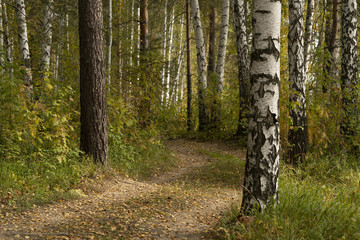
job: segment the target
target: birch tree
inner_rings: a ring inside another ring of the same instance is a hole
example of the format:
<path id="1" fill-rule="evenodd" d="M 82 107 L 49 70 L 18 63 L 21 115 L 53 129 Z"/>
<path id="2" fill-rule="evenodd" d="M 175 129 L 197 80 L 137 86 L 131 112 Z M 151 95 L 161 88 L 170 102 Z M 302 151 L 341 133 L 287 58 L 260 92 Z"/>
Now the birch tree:
<path id="1" fill-rule="evenodd" d="M 186 43 L 187 51 L 186 49 L 187 55 L 187 129 L 188 131 L 192 130 L 192 110 L 191 106 L 192 100 L 192 89 L 191 68 L 191 56 L 190 35 L 190 0 L 186 0 Z"/>
<path id="2" fill-rule="evenodd" d="M 49 0 L 45 5 L 43 21 L 42 26 L 43 35 L 41 49 L 41 70 L 43 78 L 46 78 L 46 72 L 48 72 L 49 71 L 51 55 L 52 34 L 52 28 L 53 8 L 53 0 Z"/>
<path id="3" fill-rule="evenodd" d="M 243 193 L 242 210 L 242 214 L 251 214 L 257 204 L 262 212 L 269 205 L 272 200 L 278 202 L 278 186 L 280 139 L 279 128 L 279 107 L 278 103 L 279 99 L 280 69 L 280 38 L 281 16 L 281 1 L 267 0 L 253 0 L 253 43 L 251 59 L 251 81 L 250 98 L 249 131 Z"/>
<path id="4" fill-rule="evenodd" d="M 33 85 L 32 80 L 31 63 L 30 58 L 30 54 L 28 42 L 28 37 L 27 28 L 26 17 L 25 4 L 24 0 L 16 0 L 16 11 L 18 28 L 18 32 L 19 48 L 21 60 L 23 61 L 23 66 L 25 69 L 25 75 L 23 80 L 24 80 L 25 91 L 29 97 L 32 93 Z"/>
<path id="5" fill-rule="evenodd" d="M 304 59 L 304 0 L 289 0 L 289 22 L 288 45 L 289 67 L 290 95 L 289 101 L 290 103 L 290 109 L 289 114 L 291 118 L 292 122 L 290 126 L 288 139 L 290 144 L 289 157 L 291 162 L 296 165 L 297 164 L 304 161 L 307 150 L 308 140 L 306 106 L 306 98 L 305 94 L 306 90 L 306 83 Z"/>
<path id="6" fill-rule="evenodd" d="M 105 64 L 103 16 L 102 13 L 102 0 L 79 0 L 78 4 L 79 12 L 79 26 L 80 48 L 80 97 L 81 113 L 80 120 L 81 124 L 80 149 L 86 154 L 93 158 L 94 162 L 108 166 L 108 136 L 106 100 L 106 87 Z"/>
<path id="7" fill-rule="evenodd" d="M 217 62 L 216 69 L 217 85 L 216 89 L 217 93 L 216 100 L 216 110 L 215 121 L 218 128 L 219 126 L 221 116 L 222 102 L 223 83 L 225 66 L 226 54 L 227 43 L 228 37 L 229 22 L 229 18 L 230 0 L 223 0 L 222 3 L 222 15 L 221 26 L 219 46 Z"/>
<path id="8" fill-rule="evenodd" d="M 191 0 L 191 9 L 192 13 L 193 25 L 195 33 L 196 46 L 197 52 L 198 76 L 199 80 L 198 81 L 198 93 L 199 115 L 199 130 L 201 131 L 205 130 L 208 119 L 207 108 L 205 104 L 205 96 L 207 87 L 206 62 L 205 42 L 204 39 L 202 25 L 200 15 L 200 10 L 198 0 Z"/>
<path id="9" fill-rule="evenodd" d="M 237 45 L 238 61 L 238 70 L 239 92 L 239 103 L 240 107 L 239 112 L 239 121 L 236 136 L 244 136 L 247 131 L 245 124 L 247 123 L 248 102 L 249 80 L 249 59 L 248 55 L 249 51 L 247 42 L 246 25 L 247 8 L 245 0 L 234 0 L 233 5 L 235 30 L 237 38 L 236 41 Z"/>
<path id="10" fill-rule="evenodd" d="M 8 19 L 7 8 L 5 3 L 3 3 L 3 13 L 4 19 L 3 17 L 4 33 L 4 39 L 6 47 L 6 58 L 7 62 L 12 63 L 13 61 L 13 40 L 11 36 L 10 37 L 9 27 L 9 23 Z M 10 77 L 13 73 L 13 69 L 11 66 L 8 70 Z"/>
<path id="11" fill-rule="evenodd" d="M 168 29 L 167 22 L 167 0 L 165 0 L 164 11 L 164 22 L 163 29 L 164 27 L 163 40 L 163 45 L 162 49 L 163 57 L 163 63 L 161 77 L 163 89 L 162 94 L 162 102 L 165 103 L 166 93 L 166 88 L 165 90 L 166 84 L 166 56 L 167 50 L 166 52 L 167 46 L 167 27 Z"/>
<path id="12" fill-rule="evenodd" d="M 306 23 L 305 26 L 304 49 L 304 61 L 305 71 L 305 75 L 307 75 L 308 71 L 309 64 L 310 54 L 311 41 L 313 33 L 313 25 L 314 19 L 313 21 L 314 15 L 314 1 L 316 0 L 307 0 Z"/>
<path id="13" fill-rule="evenodd" d="M 358 65 L 357 32 L 357 0 L 342 0 L 342 5 L 341 9 L 342 15 L 341 19 L 342 27 L 342 40 L 341 44 L 342 48 L 342 60 L 341 62 L 342 70 L 341 78 L 342 82 L 344 114 L 344 120 L 342 124 L 342 130 L 345 137 L 349 137 L 354 135 L 358 120 L 357 108 L 356 106 L 358 94 L 357 95 L 358 75 Z"/>

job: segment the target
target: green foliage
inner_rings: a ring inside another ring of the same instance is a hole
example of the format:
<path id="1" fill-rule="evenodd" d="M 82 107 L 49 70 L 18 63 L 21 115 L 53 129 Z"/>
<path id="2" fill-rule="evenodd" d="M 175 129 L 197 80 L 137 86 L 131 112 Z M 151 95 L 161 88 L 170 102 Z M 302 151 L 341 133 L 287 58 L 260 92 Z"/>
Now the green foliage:
<path id="1" fill-rule="evenodd" d="M 298 170 L 284 165 L 280 179 L 279 193 L 280 203 L 274 207 L 270 207 L 262 214 L 257 212 L 254 217 L 250 217 L 251 221 L 242 222 L 237 219 L 239 211 L 235 209 L 230 214 L 222 226 L 223 232 L 223 237 L 227 239 L 359 239 L 360 235 L 359 229 L 360 219 L 360 211 L 358 207 L 360 203 L 359 181 L 360 177 L 358 171 L 360 166 L 352 157 L 346 158 L 339 156 L 335 158 L 321 159 L 313 159 L 305 166 L 301 166 Z"/>

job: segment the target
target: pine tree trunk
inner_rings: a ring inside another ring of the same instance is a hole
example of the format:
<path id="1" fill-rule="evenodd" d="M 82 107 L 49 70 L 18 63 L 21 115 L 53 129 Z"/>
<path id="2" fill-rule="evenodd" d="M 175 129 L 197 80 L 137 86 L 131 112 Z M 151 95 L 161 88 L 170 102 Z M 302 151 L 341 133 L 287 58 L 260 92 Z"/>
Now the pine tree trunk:
<path id="1" fill-rule="evenodd" d="M 228 38 L 229 18 L 230 0 L 223 0 L 222 3 L 222 16 L 220 36 L 218 55 L 216 69 L 217 85 L 216 90 L 217 92 L 215 100 L 216 100 L 216 105 L 215 103 L 216 108 L 215 119 L 216 127 L 219 128 L 221 119 L 222 101 L 223 84 L 224 74 L 226 55 L 227 42 Z"/>
<path id="2" fill-rule="evenodd" d="M 16 11 L 18 27 L 18 32 L 19 48 L 21 60 L 23 61 L 23 65 L 25 69 L 26 72 L 24 78 L 25 91 L 29 98 L 32 94 L 33 86 L 32 79 L 31 64 L 29 47 L 28 42 L 28 38 L 27 27 L 26 18 L 25 5 L 24 0 L 16 0 Z"/>
<path id="3" fill-rule="evenodd" d="M 111 72 L 112 54 L 112 44 L 113 40 L 112 25 L 112 0 L 108 0 L 108 5 L 109 3 L 108 10 L 108 24 L 107 41 L 107 45 L 108 43 L 107 50 L 107 80 L 109 87 L 111 83 Z"/>
<path id="4" fill-rule="evenodd" d="M 41 52 L 41 70 L 43 78 L 47 78 L 47 74 L 45 74 L 49 71 L 50 65 L 51 52 L 52 36 L 52 28 L 53 8 L 53 0 L 49 0 L 46 5 L 45 8 L 44 12 L 43 25 L 42 27 L 43 33 Z"/>
<path id="5" fill-rule="evenodd" d="M 307 6 L 306 21 L 305 28 L 304 47 L 304 57 L 305 75 L 307 76 L 309 66 L 310 52 L 311 43 L 313 31 L 313 27 L 314 19 L 313 21 L 314 13 L 314 1 L 316 0 L 307 0 Z"/>
<path id="6" fill-rule="evenodd" d="M 289 114 L 292 120 L 292 124 L 290 124 L 289 135 L 288 139 L 290 144 L 289 157 L 291 162 L 296 165 L 299 163 L 304 161 L 306 156 L 308 141 L 306 106 L 306 83 L 304 59 L 304 0 L 289 0 L 289 24 L 288 45 L 289 67 L 290 95 L 289 101 L 290 105 Z"/>
<path id="7" fill-rule="evenodd" d="M 248 95 L 250 81 L 249 76 L 249 50 L 247 42 L 246 24 L 247 8 L 245 0 L 234 0 L 234 18 L 235 30 L 237 38 L 236 40 L 237 44 L 238 59 L 239 97 L 239 121 L 236 136 L 245 136 L 247 132 L 247 114 L 249 107 L 249 93 Z"/>
<path id="8" fill-rule="evenodd" d="M 102 0 L 79 0 L 79 26 L 80 48 L 80 93 L 81 115 L 80 120 L 81 126 L 80 149 L 87 155 L 91 156 L 95 162 L 108 166 L 108 136 L 106 100 L 106 86 L 105 65 L 103 16 L 102 13 Z"/>
<path id="9" fill-rule="evenodd" d="M 242 208 L 242 213 L 247 215 L 252 213 L 257 204 L 262 212 L 272 201 L 278 202 L 278 186 L 280 139 L 279 128 L 279 107 L 278 103 L 279 99 L 280 69 L 280 38 L 281 16 L 281 1 L 267 0 L 253 0 L 253 44 L 251 60 L 251 86 L 250 95 L 251 101 L 249 119 L 249 130 L 247 156 L 245 171 L 243 195 Z"/>
<path id="10" fill-rule="evenodd" d="M 199 115 L 199 131 L 205 130 L 208 122 L 208 117 L 207 108 L 205 104 L 205 98 L 207 86 L 206 63 L 206 59 L 205 44 L 203 34 L 202 23 L 201 25 L 200 10 L 198 0 L 191 0 L 191 7 L 192 13 L 193 23 L 195 34 L 196 46 L 197 52 L 198 74 L 198 93 Z"/>
<path id="11" fill-rule="evenodd" d="M 342 14 L 341 22 L 342 28 L 342 40 L 341 44 L 342 46 L 342 72 L 341 77 L 342 83 L 343 97 L 344 115 L 344 119 L 342 125 L 342 131 L 346 138 L 350 137 L 354 135 L 358 124 L 358 111 L 357 107 L 358 89 L 358 69 L 357 34 L 357 0 L 342 0 L 342 6 L 341 10 Z"/>
<path id="12" fill-rule="evenodd" d="M 190 34 L 190 0 L 186 0 L 186 37 L 187 57 L 187 131 L 191 131 L 193 127 L 192 124 L 192 110 L 191 106 L 192 100 L 192 89 L 191 68 L 191 55 Z"/>

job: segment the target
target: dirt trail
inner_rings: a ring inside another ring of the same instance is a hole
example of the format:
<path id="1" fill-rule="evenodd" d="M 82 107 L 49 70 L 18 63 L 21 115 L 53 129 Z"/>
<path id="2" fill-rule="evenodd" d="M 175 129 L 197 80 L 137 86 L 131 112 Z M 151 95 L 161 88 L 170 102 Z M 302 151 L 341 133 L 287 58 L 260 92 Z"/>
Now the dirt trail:
<path id="1" fill-rule="evenodd" d="M 165 145 L 180 159 L 178 167 L 172 171 L 143 182 L 127 179 L 119 179 L 103 183 L 107 189 L 104 193 L 84 195 L 79 199 L 71 201 L 65 201 L 50 205 L 37 207 L 25 212 L 9 212 L 0 216 L 0 239 L 198 239 L 209 238 L 207 234 L 218 222 L 224 212 L 229 210 L 231 205 L 238 203 L 240 197 L 241 173 L 224 173 L 234 177 L 235 181 L 224 181 L 216 178 L 217 174 L 223 174 L 215 163 L 220 160 L 213 157 L 209 154 L 215 152 L 221 155 L 228 155 L 245 160 L 244 152 L 235 147 L 219 143 L 203 143 L 191 140 L 180 139 L 168 141 Z"/>

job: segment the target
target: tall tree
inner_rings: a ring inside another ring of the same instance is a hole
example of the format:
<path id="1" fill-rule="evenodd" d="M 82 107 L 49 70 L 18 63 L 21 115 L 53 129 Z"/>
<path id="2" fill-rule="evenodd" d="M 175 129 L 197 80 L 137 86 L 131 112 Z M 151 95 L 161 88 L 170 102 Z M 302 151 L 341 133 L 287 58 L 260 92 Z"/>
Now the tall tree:
<path id="1" fill-rule="evenodd" d="M 162 74 L 161 74 L 163 90 L 162 93 L 162 102 L 165 103 L 166 101 L 166 85 L 167 87 L 166 80 L 166 56 L 167 50 L 166 52 L 167 46 L 167 32 L 168 27 L 167 20 L 167 8 L 168 4 L 167 0 L 165 0 L 164 11 L 164 22 L 163 45 L 163 49 L 162 47 L 163 55 L 163 63 Z"/>
<path id="2" fill-rule="evenodd" d="M 218 55 L 216 69 L 217 86 L 216 87 L 216 105 L 215 122 L 217 127 L 219 127 L 221 116 L 222 103 L 223 83 L 225 67 L 226 54 L 227 42 L 228 38 L 229 20 L 230 0 L 222 0 L 222 14 L 221 27 L 219 45 Z"/>
<path id="3" fill-rule="evenodd" d="M 141 70 L 140 85 L 143 94 L 141 96 L 139 112 L 140 116 L 140 124 L 143 128 L 149 126 L 150 122 L 150 103 L 151 105 L 150 98 L 150 83 L 147 82 L 147 77 L 145 72 L 146 70 L 146 56 L 148 53 L 149 44 L 148 31 L 148 0 L 140 0 L 140 63 L 143 69 Z"/>
<path id="4" fill-rule="evenodd" d="M 112 22 L 113 18 L 112 9 L 113 7 L 112 0 L 108 0 L 108 22 L 107 41 L 107 81 L 110 86 L 111 80 L 111 72 L 112 54 L 112 49 L 113 35 Z"/>
<path id="5" fill-rule="evenodd" d="M 191 69 L 191 56 L 190 35 L 190 0 L 186 0 L 186 37 L 187 57 L 187 129 L 188 131 L 192 130 L 192 110 L 191 106 L 192 98 L 192 90 Z"/>
<path id="6" fill-rule="evenodd" d="M 23 61 L 23 66 L 25 69 L 24 81 L 25 91 L 29 97 L 30 96 L 32 95 L 33 84 L 32 79 L 30 53 L 28 41 L 28 35 L 26 17 L 25 4 L 24 0 L 16 0 L 16 11 L 18 28 L 18 32 L 19 48 L 21 60 Z"/>
<path id="7" fill-rule="evenodd" d="M 310 54 L 311 41 L 313 33 L 313 27 L 314 19 L 313 21 L 314 13 L 314 1 L 316 0 L 307 0 L 306 22 L 305 27 L 304 46 L 304 57 L 305 73 L 307 76 L 308 68 L 309 64 Z"/>
<path id="8" fill-rule="evenodd" d="M 289 157 L 291 162 L 295 165 L 305 160 L 305 156 L 307 151 L 308 139 L 307 117 L 306 112 L 306 98 L 305 94 L 306 88 L 306 83 L 304 59 L 304 0 L 289 0 L 289 22 L 288 45 L 289 67 L 290 95 L 289 99 L 290 107 L 289 115 L 290 115 L 292 122 L 290 126 L 288 139 L 290 144 Z"/>
<path id="9" fill-rule="evenodd" d="M 344 116 L 344 120 L 342 124 L 342 130 L 345 137 L 352 137 L 355 133 L 355 129 L 358 124 L 358 118 L 357 109 L 356 105 L 358 96 L 357 92 L 358 92 L 357 86 L 358 84 L 358 65 L 357 32 L 357 0 L 342 0 L 342 6 L 341 10 L 342 14 L 341 22 L 342 28 L 342 43 L 341 41 L 342 49 L 342 59 L 341 63 L 342 69 L 341 79 L 342 81 L 343 99 L 343 103 L 345 115 Z"/>
<path id="10" fill-rule="evenodd" d="M 238 128 L 237 131 L 236 136 L 245 136 L 247 129 L 246 130 L 247 117 L 249 98 L 248 94 L 249 88 L 249 58 L 248 56 L 249 50 L 247 42 L 246 23 L 247 10 L 246 1 L 242 0 L 234 0 L 233 4 L 234 4 L 233 8 L 234 14 L 233 13 L 235 27 L 237 48 L 238 56 L 238 69 L 239 93 L 240 103 Z"/>
<path id="11" fill-rule="evenodd" d="M 79 27 L 80 49 L 80 93 L 81 115 L 80 119 L 81 125 L 80 148 L 84 153 L 92 157 L 95 162 L 108 166 L 108 136 L 106 100 L 106 89 L 105 62 L 103 25 L 102 4 L 102 0 L 79 0 L 78 4 L 79 12 Z"/>
<path id="12" fill-rule="evenodd" d="M 279 105 L 280 65 L 280 38 L 281 16 L 281 1 L 267 0 L 253 0 L 253 43 L 251 59 L 251 83 L 250 98 L 249 131 L 243 193 L 242 210 L 242 214 L 251 214 L 252 210 L 258 205 L 261 211 L 265 209 L 273 199 L 277 203 L 278 196 L 279 153 L 280 149 L 279 118 Z"/>
<path id="13" fill-rule="evenodd" d="M 206 63 L 206 56 L 205 45 L 202 26 L 200 14 L 200 10 L 198 0 L 191 0 L 191 7 L 193 23 L 195 34 L 196 46 L 197 52 L 198 74 L 198 93 L 199 115 L 199 130 L 201 131 L 205 130 L 208 122 L 208 112 L 207 107 L 205 103 L 205 98 L 207 86 Z"/>
<path id="14" fill-rule="evenodd" d="M 41 49 L 41 66 L 42 76 L 46 78 L 46 72 L 49 72 L 51 54 L 52 34 L 52 28 L 53 8 L 53 0 L 49 0 L 45 5 L 43 21 L 42 26 L 42 33 L 43 35 Z"/>

